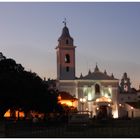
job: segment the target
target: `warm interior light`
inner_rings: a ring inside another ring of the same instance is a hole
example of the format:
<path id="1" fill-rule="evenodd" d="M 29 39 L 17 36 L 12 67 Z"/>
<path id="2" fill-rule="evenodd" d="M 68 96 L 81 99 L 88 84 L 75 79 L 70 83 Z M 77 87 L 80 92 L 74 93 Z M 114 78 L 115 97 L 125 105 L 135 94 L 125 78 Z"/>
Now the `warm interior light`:
<path id="1" fill-rule="evenodd" d="M 58 96 L 58 101 L 62 100 L 61 99 L 61 95 Z"/>
<path id="2" fill-rule="evenodd" d="M 113 113 L 113 118 L 118 118 L 118 110 L 115 110 Z"/>
<path id="3" fill-rule="evenodd" d="M 99 99 L 96 99 L 96 102 L 99 102 Z"/>
<path id="4" fill-rule="evenodd" d="M 25 116 L 24 112 L 22 111 L 18 112 L 20 111 L 15 111 L 15 114 L 17 118 L 20 117 L 21 117 L 21 118 Z M 10 114 L 10 108 L 4 115 L 4 117 L 11 117 Z"/>
<path id="5" fill-rule="evenodd" d="M 20 118 L 24 117 L 24 112 L 15 111 L 17 112 L 15 112 L 16 114 L 17 119 L 19 117 L 22 117 Z M 20 116 L 18 116 L 18 115 L 19 115 Z"/>
<path id="6" fill-rule="evenodd" d="M 83 103 L 87 102 L 86 101 L 86 99 L 84 98 L 80 98 L 80 102 Z"/>
<path id="7" fill-rule="evenodd" d="M 10 108 L 4 115 L 4 117 L 10 117 Z"/>
<path id="8" fill-rule="evenodd" d="M 135 108 L 131 107 L 131 111 L 132 110 Z"/>
<path id="9" fill-rule="evenodd" d="M 111 102 L 111 99 L 108 99 L 108 102 Z"/>
<path id="10" fill-rule="evenodd" d="M 86 100 L 87 99 L 83 98 L 83 102 L 86 102 Z"/>
<path id="11" fill-rule="evenodd" d="M 76 105 L 75 101 L 73 102 L 70 101 L 72 100 L 61 100 L 60 102 L 61 104 L 65 104 L 69 106 L 73 106 L 76 107 Z"/>
<path id="12" fill-rule="evenodd" d="M 86 108 L 86 111 L 88 111 L 88 108 Z"/>
<path id="13" fill-rule="evenodd" d="M 107 98 L 108 98 L 108 94 L 106 92 L 104 96 Z"/>

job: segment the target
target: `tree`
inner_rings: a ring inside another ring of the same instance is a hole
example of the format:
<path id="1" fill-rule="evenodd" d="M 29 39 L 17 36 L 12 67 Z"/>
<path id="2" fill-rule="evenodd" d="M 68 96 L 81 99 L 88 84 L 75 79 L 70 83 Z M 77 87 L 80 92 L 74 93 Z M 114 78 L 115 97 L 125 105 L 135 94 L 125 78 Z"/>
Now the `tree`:
<path id="1" fill-rule="evenodd" d="M 0 118 L 2 118 L 3 117 L 5 112 L 10 108 L 21 108 L 26 112 L 30 110 L 34 110 L 40 112 L 51 112 L 56 109 L 58 108 L 57 99 L 57 93 L 54 91 L 49 91 L 41 78 L 35 73 L 27 71 L 25 71 L 23 66 L 21 64 L 17 64 L 14 59 L 7 59 L 5 56 L 5 59 L 1 59 L 0 62 Z"/>
<path id="2" fill-rule="evenodd" d="M 4 53 L 0 52 L 0 61 L 4 59 L 6 59 L 6 57 L 2 54 Z"/>

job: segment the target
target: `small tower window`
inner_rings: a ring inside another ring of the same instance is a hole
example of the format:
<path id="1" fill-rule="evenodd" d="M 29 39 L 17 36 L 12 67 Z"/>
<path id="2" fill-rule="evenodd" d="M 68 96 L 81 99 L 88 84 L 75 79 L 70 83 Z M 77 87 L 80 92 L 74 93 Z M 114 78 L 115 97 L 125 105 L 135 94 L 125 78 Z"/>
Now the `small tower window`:
<path id="1" fill-rule="evenodd" d="M 68 45 L 69 44 L 69 40 L 67 38 L 66 40 L 66 44 Z"/>
<path id="2" fill-rule="evenodd" d="M 99 94 L 100 92 L 100 87 L 97 83 L 95 86 L 95 94 Z"/>
<path id="3" fill-rule="evenodd" d="M 69 72 L 69 67 L 67 65 L 66 70 L 66 72 Z"/>
<path id="4" fill-rule="evenodd" d="M 127 92 L 128 92 L 128 86 L 126 85 L 124 85 L 124 91 Z"/>
<path id="5" fill-rule="evenodd" d="M 65 57 L 65 63 L 70 63 L 70 58 L 69 54 L 66 54 Z"/>

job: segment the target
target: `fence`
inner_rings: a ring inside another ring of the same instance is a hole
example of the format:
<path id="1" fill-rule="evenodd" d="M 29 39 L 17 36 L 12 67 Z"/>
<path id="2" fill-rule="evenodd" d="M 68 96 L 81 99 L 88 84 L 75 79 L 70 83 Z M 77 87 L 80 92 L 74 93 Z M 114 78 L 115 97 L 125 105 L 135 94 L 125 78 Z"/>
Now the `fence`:
<path id="1" fill-rule="evenodd" d="M 6 122 L 5 125 L 5 131 L 4 135 L 0 135 L 3 137 L 12 138 L 91 138 L 89 137 L 96 138 L 104 138 L 102 137 L 111 138 L 133 138 L 140 137 L 140 120 L 114 120 L 102 121 L 92 120 L 90 124 L 86 126 L 77 125 L 73 126 L 70 126 L 65 123 L 52 122 L 50 123 L 37 123 L 37 124 L 22 122 Z"/>

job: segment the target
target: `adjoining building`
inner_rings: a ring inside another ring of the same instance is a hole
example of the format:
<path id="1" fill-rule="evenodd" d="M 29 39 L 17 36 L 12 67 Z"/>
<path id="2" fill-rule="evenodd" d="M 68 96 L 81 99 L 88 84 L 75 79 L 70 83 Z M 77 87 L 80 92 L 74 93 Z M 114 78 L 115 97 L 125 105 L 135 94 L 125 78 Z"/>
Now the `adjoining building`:
<path id="1" fill-rule="evenodd" d="M 70 94 L 66 92 L 62 91 L 57 93 L 59 94 L 58 99 L 59 103 L 64 104 L 62 105 L 67 105 L 67 106 L 76 108 L 77 106 L 77 100 L 79 100 Z"/>
<path id="2" fill-rule="evenodd" d="M 138 96 L 139 98 L 138 94 L 139 96 L 139 91 L 133 88 L 131 88 L 131 85 L 130 78 L 128 78 L 127 73 L 124 73 L 120 83 L 118 94 L 118 111 L 119 115 L 117 116 L 121 117 L 119 118 L 127 116 L 131 118 L 138 117 L 140 117 L 140 102 Z"/>

